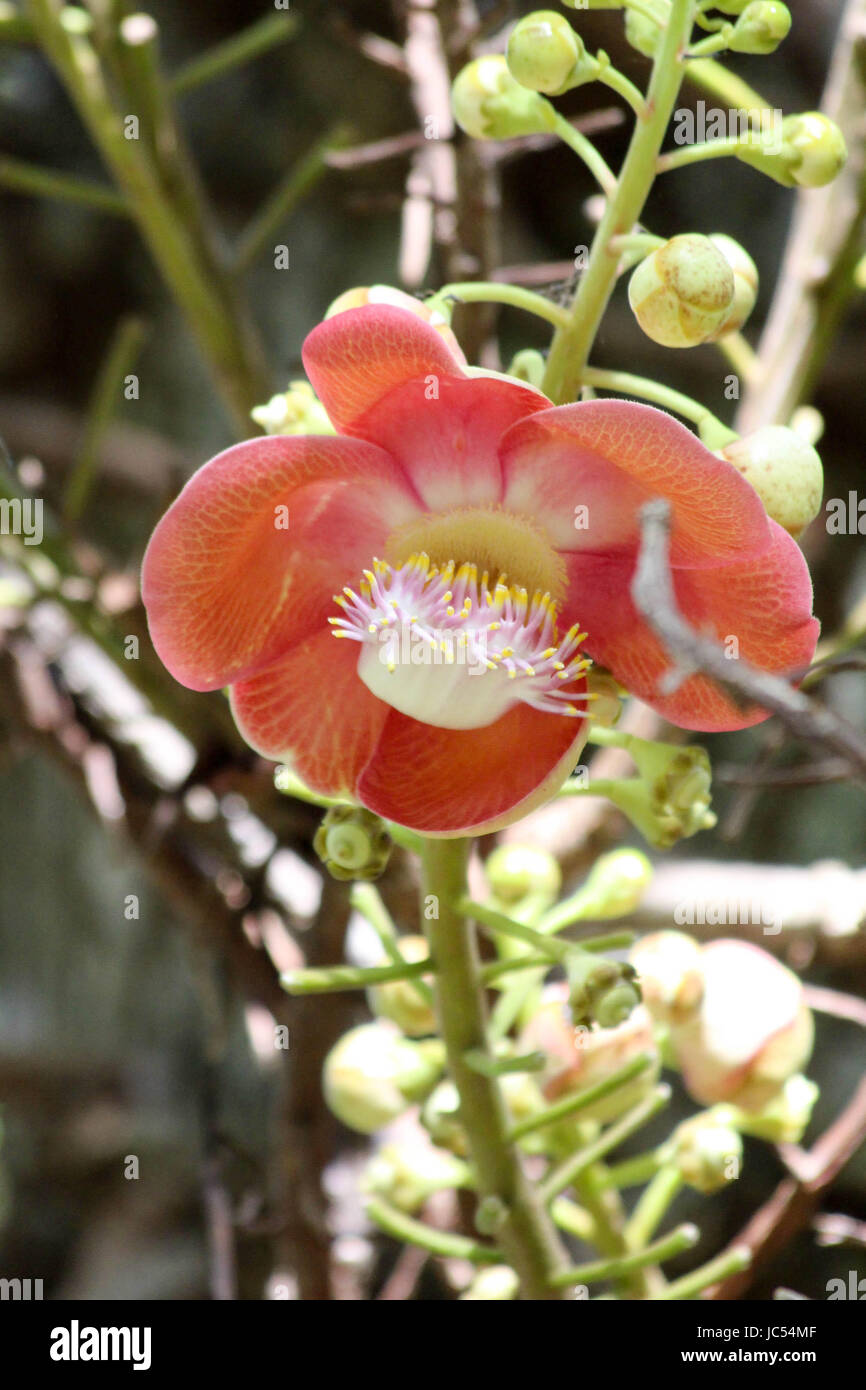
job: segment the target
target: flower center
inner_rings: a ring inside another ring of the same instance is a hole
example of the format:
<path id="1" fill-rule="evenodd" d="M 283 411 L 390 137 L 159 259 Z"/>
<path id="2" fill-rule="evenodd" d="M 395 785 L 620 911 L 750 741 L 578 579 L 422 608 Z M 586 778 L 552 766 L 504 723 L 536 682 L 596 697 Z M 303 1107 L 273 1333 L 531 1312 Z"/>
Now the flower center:
<path id="1" fill-rule="evenodd" d="M 531 600 L 525 587 L 507 584 L 504 574 L 492 585 L 486 572 L 479 578 L 476 564 L 447 562 L 440 570 L 423 551 L 397 567 L 376 558 L 357 592 L 347 587 L 335 600 L 343 610 L 343 616 L 330 618 L 334 635 L 362 643 L 357 674 L 373 694 L 401 712 L 433 726 L 455 729 L 479 728 L 493 723 L 519 700 L 552 714 L 579 716 L 588 695 L 573 688 L 592 663 L 577 654 L 585 635 L 574 625 L 560 640 L 557 628 L 557 605 L 547 592 L 536 591 Z"/>

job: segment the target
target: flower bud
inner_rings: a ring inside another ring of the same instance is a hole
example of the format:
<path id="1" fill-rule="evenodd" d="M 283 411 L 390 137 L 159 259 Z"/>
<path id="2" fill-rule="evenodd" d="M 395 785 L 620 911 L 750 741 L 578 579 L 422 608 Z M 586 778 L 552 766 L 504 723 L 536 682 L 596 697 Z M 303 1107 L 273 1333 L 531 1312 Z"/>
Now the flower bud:
<path id="1" fill-rule="evenodd" d="M 654 341 L 664 346 L 678 348 L 691 347 L 709 341 L 729 316 L 734 302 L 734 274 L 724 255 L 707 237 L 696 234 L 677 235 L 643 260 L 631 275 L 628 291 L 630 305 L 643 331 Z"/>
<path id="2" fill-rule="evenodd" d="M 820 456 L 801 434 L 784 426 L 773 425 L 764 427 L 733 442 L 720 451 L 755 488 L 768 514 L 796 539 L 820 511 L 823 491 L 823 471 Z"/>
<path id="3" fill-rule="evenodd" d="M 621 848 L 603 855 L 596 861 L 579 893 L 581 901 L 581 915 L 582 919 L 609 920 L 630 914 L 637 908 L 653 876 L 653 868 L 646 855 L 637 849 Z"/>
<path id="4" fill-rule="evenodd" d="M 372 1133 L 390 1123 L 431 1090 L 440 1074 L 444 1063 L 444 1048 L 437 1042 L 414 1043 L 403 1037 L 394 1025 L 382 1020 L 354 1028 L 340 1038 L 328 1054 L 323 1067 L 323 1089 L 326 1102 L 333 1113 L 347 1126 L 361 1133 Z"/>
<path id="5" fill-rule="evenodd" d="M 440 1146 L 463 1158 L 468 1155 L 468 1144 L 465 1132 L 459 1118 L 460 1100 L 456 1085 L 448 1079 L 436 1085 L 422 1107 L 421 1122 L 435 1144 Z"/>
<path id="6" fill-rule="evenodd" d="M 314 838 L 313 847 L 333 878 L 343 881 L 376 879 L 384 872 L 390 856 L 392 843 L 380 818 L 364 808 L 351 806 L 335 806 L 328 810 Z"/>
<path id="7" fill-rule="evenodd" d="M 712 234 L 709 239 L 725 258 L 732 270 L 734 278 L 734 299 L 727 316 L 713 337 L 717 339 L 740 329 L 748 319 L 754 307 L 758 289 L 758 272 L 755 263 L 743 247 L 731 237 L 723 234 Z"/>
<path id="8" fill-rule="evenodd" d="M 614 1028 L 625 1021 L 640 1002 L 640 990 L 633 982 L 636 976 L 635 968 L 628 963 L 591 955 L 585 952 L 576 952 L 568 958 L 566 966 L 569 988 L 569 1001 L 576 1024 L 598 1023 L 601 1028 Z"/>
<path id="9" fill-rule="evenodd" d="M 806 112 L 787 116 L 782 121 L 778 148 L 769 149 L 758 134 L 742 139 L 736 150 L 736 157 L 785 186 L 811 188 L 824 186 L 835 178 L 847 159 L 847 150 L 842 132 L 834 122 L 820 112 Z"/>
<path id="10" fill-rule="evenodd" d="M 701 948 L 698 942 L 686 934 L 666 929 L 643 937 L 630 948 L 629 959 L 636 970 L 641 986 L 644 1003 L 655 1021 L 665 1024 L 681 1022 L 694 1015 L 703 994 Z"/>
<path id="11" fill-rule="evenodd" d="M 387 285 L 375 285 L 367 287 L 357 287 L 346 291 L 331 303 L 325 314 L 326 319 L 348 310 L 372 304 L 383 304 L 408 310 L 427 322 L 438 331 L 461 364 L 466 360 L 458 341 L 451 328 L 449 320 L 439 306 L 419 300 L 405 292 Z"/>
<path id="12" fill-rule="evenodd" d="M 460 1296 L 460 1301 L 508 1301 L 518 1298 L 520 1285 L 518 1276 L 512 1268 L 506 1265 L 492 1265 L 480 1270 L 466 1290 Z"/>
<path id="13" fill-rule="evenodd" d="M 688 1091 L 701 1105 L 727 1101 L 751 1113 L 762 1109 L 781 1091 L 788 1078 L 800 1071 L 812 1051 L 813 1023 L 799 978 L 771 955 L 750 943 L 721 938 L 704 946 L 700 955 L 704 990 L 699 1006 L 687 1020 L 671 1024 L 670 1039 Z"/>
<path id="14" fill-rule="evenodd" d="M 580 1118 L 605 1123 L 622 1113 L 650 1091 L 658 1079 L 660 1064 L 650 1013 L 639 1004 L 618 1027 L 591 1029 L 585 1026 L 576 1026 L 568 1002 L 568 985 L 560 982 L 544 987 L 539 1006 L 522 1031 L 518 1045 L 520 1051 L 540 1050 L 548 1057 L 548 1064 L 539 1078 L 546 1098 L 550 1100 L 586 1089 L 604 1080 L 640 1054 L 651 1054 L 656 1063 L 630 1082 L 580 1112 Z"/>
<path id="15" fill-rule="evenodd" d="M 717 819 L 710 809 L 711 797 L 711 767 L 707 751 L 698 745 L 675 746 L 629 736 L 626 745 L 640 772 L 640 777 L 622 780 L 608 785 L 605 795 L 628 817 L 649 843 L 658 848 L 668 849 L 681 838 L 687 838 L 714 825 Z"/>
<path id="16" fill-rule="evenodd" d="M 755 0 L 743 9 L 735 25 L 728 46 L 731 51 L 748 54 L 766 55 L 774 52 L 790 31 L 792 20 L 790 12 L 786 6 L 774 0 Z"/>
<path id="17" fill-rule="evenodd" d="M 411 1037 L 422 1037 L 436 1032 L 436 1019 L 433 1007 L 421 996 L 412 980 L 396 980 L 369 987 L 367 994 L 368 1003 L 372 1012 L 378 1017 L 389 1019 L 396 1023 L 403 1033 Z M 397 945 L 400 954 L 408 963 L 426 959 L 429 953 L 425 937 L 418 935 L 409 935 L 398 938 Z"/>
<path id="18" fill-rule="evenodd" d="M 565 18 L 556 12 L 547 10 L 534 12 L 526 16 L 517 24 L 508 41 L 506 58 L 509 70 L 514 79 L 524 88 L 549 95 L 558 95 L 593 77 L 592 68 L 598 68 L 592 59 L 588 63 L 583 42 Z"/>
<path id="19" fill-rule="evenodd" d="M 660 25 L 654 23 L 642 14 L 627 8 L 624 15 L 624 33 L 626 40 L 632 48 L 646 57 L 653 58 L 662 39 L 663 31 Z"/>
<path id="20" fill-rule="evenodd" d="M 747 1134 L 776 1144 L 800 1142 L 811 1118 L 812 1111 L 820 1093 L 818 1086 L 802 1074 L 797 1074 L 788 1078 L 781 1090 L 757 1113 L 748 1113 L 736 1107 L 730 1107 L 737 1127 Z"/>
<path id="21" fill-rule="evenodd" d="M 548 906 L 557 898 L 561 885 L 561 873 L 559 865 L 554 856 L 544 849 L 530 845 L 504 844 L 494 849 L 485 862 L 485 872 L 491 888 L 499 902 L 508 906 L 516 905 L 528 897 L 543 899 Z"/>
<path id="22" fill-rule="evenodd" d="M 470 1180 L 470 1170 L 463 1160 L 433 1145 L 426 1131 L 407 1116 L 400 1126 L 396 1139 L 382 1146 L 367 1165 L 361 1180 L 361 1191 L 383 1197 L 393 1205 L 406 1212 L 415 1212 L 437 1191 L 467 1186 Z"/>
<path id="23" fill-rule="evenodd" d="M 740 1176 L 743 1151 L 742 1139 L 736 1129 L 724 1122 L 724 1116 L 711 1111 L 696 1116 L 678 1126 L 671 1139 L 672 1160 L 686 1184 L 703 1194 L 708 1195 L 723 1188 L 726 1183 Z M 728 1107 L 721 1107 L 722 1112 Z"/>
<path id="24" fill-rule="evenodd" d="M 268 435 L 283 435 L 334 434 L 335 430 L 328 417 L 323 406 L 314 393 L 308 382 L 301 380 L 291 382 L 287 391 L 272 396 L 266 404 L 255 407 L 251 412 L 251 418 L 263 427 Z"/>
<path id="25" fill-rule="evenodd" d="M 452 109 L 458 125 L 469 135 L 477 139 L 505 139 L 519 136 L 549 132 L 555 128 L 557 114 L 545 98 L 521 85 L 511 75 L 504 55 L 486 55 L 471 62 L 459 73 L 452 86 Z"/>

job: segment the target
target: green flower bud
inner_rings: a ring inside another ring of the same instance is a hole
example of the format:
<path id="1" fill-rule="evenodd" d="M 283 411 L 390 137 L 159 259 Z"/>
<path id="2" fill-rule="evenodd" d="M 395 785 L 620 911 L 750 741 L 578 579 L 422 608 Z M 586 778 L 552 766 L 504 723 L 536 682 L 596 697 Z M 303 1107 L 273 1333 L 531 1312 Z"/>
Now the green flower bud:
<path id="1" fill-rule="evenodd" d="M 335 430 L 322 405 L 307 382 L 300 380 L 291 382 L 287 391 L 273 396 L 266 404 L 253 408 L 250 417 L 270 435 L 285 435 L 334 434 Z"/>
<path id="2" fill-rule="evenodd" d="M 380 818 L 364 808 L 349 806 L 335 806 L 328 810 L 314 838 L 313 846 L 320 859 L 334 878 L 343 881 L 376 879 L 385 871 L 393 845 Z"/>
<path id="3" fill-rule="evenodd" d="M 627 8 L 624 15 L 624 33 L 626 40 L 632 48 L 646 57 L 653 58 L 663 36 L 663 29 L 642 14 Z"/>
<path id="4" fill-rule="evenodd" d="M 714 340 L 739 330 L 746 322 L 754 308 L 758 289 L 758 272 L 755 263 L 743 247 L 731 237 L 723 234 L 712 234 L 709 239 L 722 254 L 730 266 L 734 277 L 734 299 L 726 318 L 713 336 Z"/>
<path id="5" fill-rule="evenodd" d="M 519 1279 L 514 1270 L 505 1265 L 491 1265 L 481 1270 L 474 1278 L 469 1286 L 460 1296 L 460 1301 L 509 1301 L 517 1298 L 519 1293 Z"/>
<path id="6" fill-rule="evenodd" d="M 653 867 L 645 854 L 633 848 L 622 848 L 601 856 L 595 863 L 579 893 L 581 900 L 585 900 L 581 913 L 583 919 L 606 920 L 630 914 L 637 908 L 653 876 Z"/>
<path id="7" fill-rule="evenodd" d="M 545 899 L 548 903 L 554 902 L 561 888 L 561 870 L 554 856 L 542 848 L 530 845 L 504 844 L 494 849 L 485 862 L 485 872 L 493 893 L 502 904 L 512 906 L 529 897 Z"/>
<path id="8" fill-rule="evenodd" d="M 396 1027 L 384 1020 L 355 1027 L 339 1039 L 327 1056 L 323 1069 L 323 1089 L 326 1102 L 331 1110 L 346 1126 L 368 1135 L 388 1124 L 429 1093 L 440 1075 L 444 1064 L 444 1049 L 438 1041 L 415 1043 L 403 1037 Z"/>
<path id="9" fill-rule="evenodd" d="M 636 982 L 636 971 L 630 963 L 596 957 L 584 952 L 577 952 L 568 959 L 566 969 L 569 987 L 569 1000 L 573 1018 L 577 1025 L 588 1025 L 596 1021 L 603 1028 L 614 1028 L 624 1022 L 641 1001 L 640 989 Z"/>
<path id="10" fill-rule="evenodd" d="M 811 1118 L 812 1111 L 820 1093 L 819 1086 L 802 1074 L 795 1074 L 787 1079 L 780 1091 L 758 1112 L 750 1113 L 733 1106 L 729 1107 L 735 1124 L 744 1133 L 778 1144 L 800 1142 Z"/>
<path id="11" fill-rule="evenodd" d="M 459 1094 L 453 1082 L 446 1080 L 436 1085 L 422 1107 L 420 1119 L 434 1143 L 464 1158 L 468 1153 L 468 1146 L 465 1131 L 459 1118 L 460 1103 Z"/>
<path id="12" fill-rule="evenodd" d="M 371 1010 L 377 1017 L 390 1019 L 409 1037 L 422 1037 L 436 1032 L 436 1019 L 433 1007 L 419 993 L 412 980 L 398 980 L 372 986 L 367 990 L 367 999 Z M 408 963 L 426 959 L 429 953 L 427 943 L 423 936 L 411 935 L 398 938 L 397 945 L 400 954 Z"/>
<path id="13" fill-rule="evenodd" d="M 754 0 L 754 3 L 747 4 L 738 18 L 728 45 L 731 51 L 748 54 L 766 55 L 774 52 L 790 31 L 792 20 L 790 12 L 786 6 L 774 0 Z"/>
<path id="14" fill-rule="evenodd" d="M 686 934 L 671 930 L 666 930 L 647 935 L 636 942 L 629 952 L 629 959 L 636 969 L 647 1008 L 656 1022 L 667 1024 L 684 1021 L 694 1015 L 704 993 L 700 944 Z"/>
<path id="15" fill-rule="evenodd" d="M 820 112 L 808 112 L 786 116 L 782 122 L 778 149 L 769 149 L 759 134 L 742 139 L 736 151 L 736 157 L 785 186 L 810 188 L 824 186 L 835 178 L 847 160 L 847 150 L 842 132 L 834 122 Z"/>
<path id="16" fill-rule="evenodd" d="M 708 753 L 698 745 L 675 746 L 628 736 L 625 745 L 637 765 L 640 777 L 617 781 L 606 786 L 605 794 L 631 821 L 651 845 L 663 849 L 669 848 L 681 838 L 687 838 L 704 829 L 712 828 L 717 819 L 711 810 L 711 768 Z"/>
<path id="17" fill-rule="evenodd" d="M 726 1183 L 739 1177 L 741 1169 L 743 1149 L 741 1137 L 735 1128 L 724 1122 L 723 1115 L 710 1111 L 696 1116 L 677 1127 L 671 1139 L 672 1161 L 678 1169 L 685 1183 L 701 1193 L 708 1195 L 723 1188 Z"/>
<path id="18" fill-rule="evenodd" d="M 592 58 L 588 60 L 582 40 L 564 17 L 554 11 L 537 11 L 523 18 L 512 32 L 507 45 L 507 64 L 512 77 L 524 88 L 550 95 L 558 95 L 583 81 L 591 80 L 597 65 Z"/>
<path id="19" fill-rule="evenodd" d="M 756 490 L 768 514 L 796 539 L 820 511 L 823 491 L 823 469 L 819 455 L 803 436 L 785 426 L 767 426 L 733 442 L 720 451 L 721 455 L 734 465 Z"/>
<path id="20" fill-rule="evenodd" d="M 401 1132 L 396 1142 L 385 1144 L 368 1163 L 361 1180 L 361 1189 L 364 1193 L 381 1196 L 404 1212 L 416 1212 L 437 1191 L 469 1186 L 470 1170 L 463 1160 L 433 1145 L 426 1132 L 419 1125 L 411 1125 L 406 1135 Z"/>
<path id="21" fill-rule="evenodd" d="M 654 341 L 667 347 L 682 348 L 695 346 L 711 339 L 729 316 L 734 302 L 734 274 L 724 255 L 707 237 L 695 234 L 677 235 L 643 260 L 631 275 L 628 291 L 630 305 L 643 331 Z"/>
<path id="22" fill-rule="evenodd" d="M 458 125 L 469 135 L 477 139 L 503 139 L 552 131 L 556 123 L 556 112 L 546 99 L 518 83 L 511 74 L 504 55 L 486 55 L 468 64 L 458 75 L 452 86 L 452 109 Z"/>

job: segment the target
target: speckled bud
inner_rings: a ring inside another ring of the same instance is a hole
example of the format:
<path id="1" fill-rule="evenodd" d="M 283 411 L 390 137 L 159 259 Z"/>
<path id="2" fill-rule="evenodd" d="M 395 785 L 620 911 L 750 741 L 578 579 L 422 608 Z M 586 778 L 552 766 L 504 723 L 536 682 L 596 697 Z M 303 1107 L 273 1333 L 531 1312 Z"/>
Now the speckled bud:
<path id="1" fill-rule="evenodd" d="M 734 274 L 724 255 L 705 235 L 683 234 L 675 237 L 643 260 L 632 273 L 628 290 L 629 302 L 642 329 L 654 341 L 666 347 L 681 348 L 696 346 L 712 338 L 730 314 L 734 301 Z"/>
<path id="2" fill-rule="evenodd" d="M 727 316 L 713 336 L 714 340 L 739 330 L 748 319 L 754 307 L 757 295 L 759 279 L 756 264 L 746 250 L 734 239 L 724 234 L 712 234 L 709 239 L 724 256 L 731 268 L 734 278 L 734 299 Z"/>
<path id="3" fill-rule="evenodd" d="M 722 456 L 734 465 L 757 491 L 769 516 L 796 538 L 820 512 L 823 492 L 823 470 L 820 456 L 802 435 L 785 426 L 766 426 L 733 442 L 720 451 Z"/>

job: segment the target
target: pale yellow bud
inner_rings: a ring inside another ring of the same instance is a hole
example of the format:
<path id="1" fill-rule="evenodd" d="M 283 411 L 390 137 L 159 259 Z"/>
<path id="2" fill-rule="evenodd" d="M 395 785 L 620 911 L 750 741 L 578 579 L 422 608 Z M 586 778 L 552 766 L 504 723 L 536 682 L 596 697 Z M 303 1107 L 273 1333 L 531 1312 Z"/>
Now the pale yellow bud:
<path id="1" fill-rule="evenodd" d="M 819 513 L 823 494 L 823 470 L 821 460 L 816 451 L 800 433 L 786 427 L 774 425 L 764 427 L 727 445 L 721 452 L 755 488 L 769 516 L 796 538 Z"/>
<path id="2" fill-rule="evenodd" d="M 712 234 L 709 239 L 723 255 L 730 266 L 734 277 L 734 299 L 727 316 L 713 336 L 714 340 L 739 330 L 745 323 L 753 310 L 757 295 L 759 278 L 755 262 L 742 246 L 732 238 L 724 234 Z"/>
<path id="3" fill-rule="evenodd" d="M 630 305 L 643 331 L 654 341 L 666 347 L 681 348 L 696 346 L 711 339 L 730 315 L 734 301 L 734 274 L 724 255 L 707 237 L 696 234 L 683 234 L 673 238 L 642 261 L 631 275 L 628 292 Z"/>

